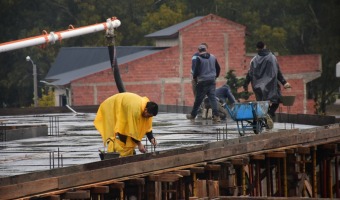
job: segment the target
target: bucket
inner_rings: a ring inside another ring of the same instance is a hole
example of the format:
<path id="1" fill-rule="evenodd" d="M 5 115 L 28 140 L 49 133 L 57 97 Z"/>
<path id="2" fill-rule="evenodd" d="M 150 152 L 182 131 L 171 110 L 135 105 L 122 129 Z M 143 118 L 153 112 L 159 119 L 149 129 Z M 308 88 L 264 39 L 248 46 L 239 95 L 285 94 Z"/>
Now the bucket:
<path id="1" fill-rule="evenodd" d="M 100 159 L 103 160 L 118 158 L 119 158 L 120 154 L 117 152 L 100 152 L 99 155 Z"/>
<path id="2" fill-rule="evenodd" d="M 294 104 L 295 100 L 295 96 L 282 96 L 281 99 L 282 104 L 285 106 L 292 106 Z"/>

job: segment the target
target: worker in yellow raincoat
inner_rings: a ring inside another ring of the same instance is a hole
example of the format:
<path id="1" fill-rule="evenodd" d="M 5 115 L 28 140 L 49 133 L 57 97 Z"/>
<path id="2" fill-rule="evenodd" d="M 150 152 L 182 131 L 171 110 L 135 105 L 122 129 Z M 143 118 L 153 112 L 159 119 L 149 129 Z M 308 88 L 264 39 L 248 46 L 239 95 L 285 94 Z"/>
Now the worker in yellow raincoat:
<path id="1" fill-rule="evenodd" d="M 121 157 L 133 155 L 135 147 L 137 146 L 140 152 L 144 153 L 147 151 L 141 141 L 146 134 L 151 143 L 156 146 L 156 141 L 152 133 L 152 117 L 157 115 L 158 111 L 158 106 L 156 103 L 152 102 L 146 97 L 142 97 L 133 93 L 125 92 L 116 94 L 108 98 L 103 102 L 101 103 L 94 121 L 94 125 L 101 135 L 103 140 L 104 146 L 107 146 L 107 152 L 119 152 Z"/>

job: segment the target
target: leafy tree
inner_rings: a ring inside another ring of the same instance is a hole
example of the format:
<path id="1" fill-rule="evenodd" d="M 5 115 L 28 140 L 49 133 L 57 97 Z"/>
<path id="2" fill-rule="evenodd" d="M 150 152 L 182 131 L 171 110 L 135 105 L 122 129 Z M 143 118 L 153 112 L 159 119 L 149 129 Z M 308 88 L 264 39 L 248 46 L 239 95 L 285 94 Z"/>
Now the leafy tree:
<path id="1" fill-rule="evenodd" d="M 47 94 L 45 94 L 46 90 L 45 92 L 43 88 L 42 95 L 42 97 L 38 99 L 38 106 L 41 107 L 54 107 L 55 105 L 55 96 L 54 91 L 49 89 L 48 91 L 47 89 Z"/>
<path id="2" fill-rule="evenodd" d="M 251 95 L 253 94 L 252 92 L 244 91 L 239 92 L 239 89 L 242 88 L 245 80 L 245 78 L 237 78 L 237 76 L 235 74 L 235 70 L 232 70 L 228 71 L 225 77 L 227 80 L 227 82 L 230 87 L 231 91 L 235 98 L 236 99 L 243 99 L 248 100 Z"/>
<path id="3" fill-rule="evenodd" d="M 319 106 L 316 113 L 325 113 L 326 105 L 333 102 L 340 85 L 340 80 L 335 75 L 335 64 L 339 62 L 340 32 L 337 20 L 340 16 L 339 0 L 301 0 L 297 1 L 289 0 L 275 0 L 271 1 L 255 0 L 147 0 L 140 1 L 130 0 L 119 1 L 115 0 L 98 1 L 92 0 L 71 1 L 67 0 L 36 0 L 24 1 L 2 0 L 0 12 L 0 43 L 34 36 L 42 34 L 43 30 L 47 32 L 66 30 L 70 24 L 76 28 L 82 26 L 104 22 L 108 17 L 117 16 L 122 22 L 122 26 L 117 29 L 116 45 L 128 46 L 135 45 L 148 45 L 152 43 L 144 38 L 145 35 L 195 16 L 202 16 L 212 13 L 247 26 L 246 48 L 248 52 L 254 52 L 257 40 L 264 40 L 272 51 L 277 52 L 281 55 L 298 54 L 322 54 L 322 76 L 317 80 L 309 84 L 314 98 Z M 104 33 L 98 32 L 59 42 L 46 48 L 30 47 L 0 54 L 0 90 L 0 106 L 19 107 L 32 105 L 33 93 L 32 68 L 31 64 L 25 61 L 25 57 L 29 55 L 37 65 L 39 80 L 45 77 L 61 46 L 106 46 Z"/>
<path id="4" fill-rule="evenodd" d="M 318 114 L 326 114 L 326 106 L 332 103 L 336 100 L 336 95 L 339 90 L 340 84 L 340 78 L 335 76 L 336 73 L 335 70 L 336 63 L 340 61 L 340 28 L 338 24 L 338 20 L 336 20 L 340 18 L 340 2 L 335 0 L 321 1 L 317 1 L 315 0 L 310 3 L 309 7 L 312 19 L 312 25 L 310 28 L 314 35 L 313 39 L 311 40 L 309 48 L 312 53 L 322 53 L 322 73 L 321 77 L 316 80 L 312 82 L 312 90 L 317 107 L 316 112 Z"/>
<path id="5" fill-rule="evenodd" d="M 142 29 L 147 33 L 151 33 L 181 22 L 187 20 L 190 15 L 189 16 L 185 15 L 186 5 L 178 1 L 175 1 L 178 3 L 173 3 L 173 5 L 162 4 L 157 11 L 151 13 L 147 13 L 142 24 Z"/>

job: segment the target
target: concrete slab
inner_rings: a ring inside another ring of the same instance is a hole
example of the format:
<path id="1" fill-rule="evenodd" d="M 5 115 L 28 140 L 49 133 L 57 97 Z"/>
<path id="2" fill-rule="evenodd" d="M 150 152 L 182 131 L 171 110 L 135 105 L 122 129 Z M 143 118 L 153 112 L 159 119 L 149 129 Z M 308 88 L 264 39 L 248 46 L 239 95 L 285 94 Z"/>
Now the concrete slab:
<path id="1" fill-rule="evenodd" d="M 91 113 L 83 115 L 74 115 L 72 112 L 67 114 L 29 115 L 19 116 L 0 116 L 0 120 L 5 120 L 7 125 L 39 125 L 44 124 L 48 126 L 48 136 L 1 142 L 0 143 L 0 177 L 11 176 L 54 168 L 63 167 L 92 162 L 100 160 L 97 150 L 104 150 L 101 138 L 99 134 L 93 126 L 93 121 L 95 117 L 95 113 Z M 226 139 L 230 139 L 240 137 L 238 133 L 236 124 L 233 120 L 228 119 L 219 123 L 214 123 L 210 120 L 198 119 L 192 121 L 185 119 L 185 114 L 171 113 L 159 113 L 154 119 L 154 134 L 158 142 L 157 148 L 153 149 L 146 140 L 142 140 L 147 146 L 149 151 L 162 151 L 171 149 L 184 147 Z M 316 127 L 313 126 L 297 124 L 275 123 L 274 129 L 269 131 L 274 133 L 281 129 L 289 129 L 293 128 L 304 129 Z M 251 131 L 243 137 L 254 133 Z"/>

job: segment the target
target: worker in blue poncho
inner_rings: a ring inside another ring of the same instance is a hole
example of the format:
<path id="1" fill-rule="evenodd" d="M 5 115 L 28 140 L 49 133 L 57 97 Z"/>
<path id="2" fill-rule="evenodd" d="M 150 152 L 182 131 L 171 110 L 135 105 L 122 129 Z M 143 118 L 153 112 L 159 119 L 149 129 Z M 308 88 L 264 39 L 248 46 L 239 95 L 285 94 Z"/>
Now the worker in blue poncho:
<path id="1" fill-rule="evenodd" d="M 156 116 L 158 112 L 158 106 L 156 103 L 152 102 L 146 97 L 142 97 L 133 93 L 125 92 L 116 94 L 106 99 L 105 101 L 101 103 L 94 121 L 94 125 L 101 135 L 103 140 L 104 146 L 107 146 L 107 152 L 119 152 L 120 156 L 121 157 L 133 155 L 135 147 L 137 146 L 140 152 L 144 153 L 147 151 L 141 141 L 146 134 L 151 143 L 155 146 L 157 144 L 156 140 L 153 136 L 152 129 L 152 122 L 153 116 Z"/>

